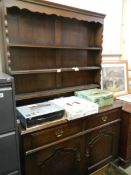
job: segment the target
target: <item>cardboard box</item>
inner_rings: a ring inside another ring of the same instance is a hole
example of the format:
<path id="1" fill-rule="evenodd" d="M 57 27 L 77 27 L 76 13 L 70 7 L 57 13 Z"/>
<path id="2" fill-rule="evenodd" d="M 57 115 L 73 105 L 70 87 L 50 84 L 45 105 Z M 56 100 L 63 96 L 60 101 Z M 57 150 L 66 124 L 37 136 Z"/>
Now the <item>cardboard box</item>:
<path id="1" fill-rule="evenodd" d="M 75 94 L 75 96 L 81 97 L 82 98 L 93 102 L 98 104 L 100 108 L 101 107 L 109 105 L 112 105 L 113 103 L 113 93 L 109 91 L 98 89 L 90 89 L 88 90 L 76 91 Z"/>
<path id="2" fill-rule="evenodd" d="M 71 96 L 69 97 L 63 97 L 52 100 L 51 101 L 57 105 L 65 109 L 66 113 L 67 120 L 71 120 L 87 116 L 93 114 L 98 113 L 98 108 L 99 110 L 98 104 L 92 102 L 75 96 Z"/>

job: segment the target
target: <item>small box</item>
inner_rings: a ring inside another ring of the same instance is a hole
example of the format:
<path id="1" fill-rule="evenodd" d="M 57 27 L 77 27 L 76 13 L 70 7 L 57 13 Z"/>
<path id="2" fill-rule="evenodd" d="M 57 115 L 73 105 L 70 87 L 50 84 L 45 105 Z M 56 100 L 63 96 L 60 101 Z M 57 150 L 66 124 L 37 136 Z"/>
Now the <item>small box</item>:
<path id="1" fill-rule="evenodd" d="M 92 102 L 75 96 L 72 96 L 68 97 L 63 97 L 52 100 L 52 102 L 61 107 L 65 109 L 67 120 L 72 120 L 83 117 L 93 114 L 98 113 L 98 104 Z"/>
<path id="2" fill-rule="evenodd" d="M 114 164 L 112 163 L 110 163 L 104 166 L 98 170 L 94 172 L 91 174 L 89 175 L 129 175 L 120 168 Z"/>
<path id="3" fill-rule="evenodd" d="M 38 103 L 34 104 L 21 106 L 16 108 L 18 119 L 19 117 L 20 121 L 24 128 L 35 126 L 35 125 L 40 124 L 46 121 L 52 120 L 63 117 L 65 111 L 64 108 L 61 107 L 52 102 L 47 101 L 47 102 Z"/>
<path id="4" fill-rule="evenodd" d="M 98 89 L 90 89 L 88 90 L 76 91 L 75 94 L 75 96 L 81 97 L 82 98 L 93 102 L 98 104 L 100 108 L 101 107 L 109 105 L 112 105 L 113 103 L 113 93 L 109 91 Z"/>

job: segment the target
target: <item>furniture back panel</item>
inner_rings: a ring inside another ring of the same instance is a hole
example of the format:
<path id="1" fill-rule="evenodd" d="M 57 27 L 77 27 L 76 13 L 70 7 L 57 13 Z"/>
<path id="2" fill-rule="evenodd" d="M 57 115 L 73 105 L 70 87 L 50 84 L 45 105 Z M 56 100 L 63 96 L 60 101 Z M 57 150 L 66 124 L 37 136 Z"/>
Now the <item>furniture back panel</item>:
<path id="1" fill-rule="evenodd" d="M 65 19 L 63 18 L 61 26 L 62 30 L 62 45 L 69 46 L 78 46 L 82 47 L 82 46 L 86 47 L 88 46 L 87 27 L 85 22 L 84 24 L 84 22 L 71 19 Z"/>
<path id="2" fill-rule="evenodd" d="M 15 42 L 23 44 L 33 44 L 31 43 L 40 44 L 54 44 L 55 35 L 53 30 L 55 25 L 54 24 L 54 18 L 51 18 L 50 16 L 42 14 L 29 12 L 28 10 L 20 10 L 16 8 L 10 8 L 12 9 L 8 9 L 8 14 L 7 18 L 8 22 L 9 34 L 10 42 Z M 43 19 L 44 17 L 44 21 Z M 42 37 L 39 37 L 40 36 Z"/>
<path id="3" fill-rule="evenodd" d="M 101 64 L 101 50 L 88 50 L 87 55 L 87 65 L 90 66 L 100 66 Z"/>
<path id="4" fill-rule="evenodd" d="M 92 71 L 87 72 L 85 71 L 72 72 L 72 70 L 69 74 L 69 72 L 57 73 L 45 73 L 44 75 L 39 73 L 40 74 L 33 74 L 21 75 L 15 76 L 16 94 L 24 93 L 29 92 L 27 93 L 38 91 L 48 90 L 62 88 L 74 86 L 87 85 L 88 83 L 92 83 L 92 77 L 96 74 Z M 99 79 L 96 77 L 93 78 L 96 79 L 94 83 L 98 83 L 99 85 Z"/>
<path id="5" fill-rule="evenodd" d="M 70 67 L 68 68 L 77 67 L 86 67 L 87 65 L 87 51 L 85 50 L 76 50 L 78 49 L 74 50 L 70 50 L 72 49 L 64 50 L 65 49 L 61 50 L 60 54 L 61 58 L 61 67 L 66 67 L 64 68 L 68 67 L 66 68 Z"/>
<path id="6" fill-rule="evenodd" d="M 36 48 L 16 47 L 11 47 L 10 50 L 11 60 L 10 67 L 11 65 L 11 70 L 31 70 L 43 69 L 68 68 L 78 67 L 95 66 L 100 66 L 100 58 L 97 57 L 98 51 L 94 52 L 88 52 L 85 50 L 78 50 L 64 49 L 58 50 L 60 49 L 54 49 Z M 58 56 L 59 54 L 59 58 L 57 58 Z"/>
<path id="7" fill-rule="evenodd" d="M 98 81 L 96 75 L 96 70 L 95 72 L 91 70 L 90 71 L 86 72 L 88 71 L 79 71 L 73 72 L 75 71 L 68 73 L 70 72 L 63 72 L 62 75 L 62 82 L 64 87 L 77 86 L 82 85 L 86 85 L 92 83 L 93 80 L 95 79 L 95 81 L 93 83 L 99 83 L 99 79 Z"/>
<path id="8" fill-rule="evenodd" d="M 42 75 L 44 74 L 35 74 L 23 75 L 15 76 L 15 82 L 16 90 L 16 94 L 33 92 L 45 90 L 54 89 L 56 88 L 56 84 L 55 79 L 56 78 L 54 73 L 48 73 L 50 74 L 45 74 L 45 76 Z"/>
<path id="9" fill-rule="evenodd" d="M 11 59 L 11 70 L 32 70 L 43 69 L 56 68 L 56 61 L 55 57 L 56 53 L 55 49 L 51 49 L 33 48 L 24 48 L 14 47 L 10 49 Z"/>

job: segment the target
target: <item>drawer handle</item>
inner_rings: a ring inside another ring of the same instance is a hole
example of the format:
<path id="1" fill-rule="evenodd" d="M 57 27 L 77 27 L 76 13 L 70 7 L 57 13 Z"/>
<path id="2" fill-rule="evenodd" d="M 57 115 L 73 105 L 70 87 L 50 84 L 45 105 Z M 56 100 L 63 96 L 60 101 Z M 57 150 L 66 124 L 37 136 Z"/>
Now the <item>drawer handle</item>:
<path id="1" fill-rule="evenodd" d="M 108 118 L 107 116 L 103 116 L 102 119 L 102 121 L 106 122 Z"/>
<path id="2" fill-rule="evenodd" d="M 63 130 L 60 130 L 60 129 L 56 131 L 55 134 L 57 138 L 61 137 L 63 134 Z"/>

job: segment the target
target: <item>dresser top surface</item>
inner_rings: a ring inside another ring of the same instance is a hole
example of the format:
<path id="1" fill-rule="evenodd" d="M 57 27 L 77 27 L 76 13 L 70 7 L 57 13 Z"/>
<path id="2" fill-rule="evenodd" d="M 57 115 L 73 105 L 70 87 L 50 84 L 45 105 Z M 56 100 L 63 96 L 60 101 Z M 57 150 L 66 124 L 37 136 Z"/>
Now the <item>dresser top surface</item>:
<path id="1" fill-rule="evenodd" d="M 30 127 L 26 129 L 25 129 L 21 127 L 20 130 L 21 128 L 21 135 L 23 135 L 34 132 L 44 129 L 45 129 L 57 126 L 63 124 L 70 122 L 71 121 L 67 121 L 66 116 L 61 117 L 63 118 L 57 119 L 56 119 L 52 121 L 45 122 L 41 124 L 33 126 L 34 127 Z M 121 108 L 122 108 L 122 101 L 118 100 L 117 100 L 115 101 L 114 101 L 113 105 L 108 106 L 101 108 L 100 108 L 98 113 L 95 113 L 97 114 L 110 111 L 114 109 Z M 88 117 L 94 116 L 95 114 L 93 114 L 91 115 L 87 116 L 77 119 L 74 120 L 80 120 L 85 118 Z"/>

